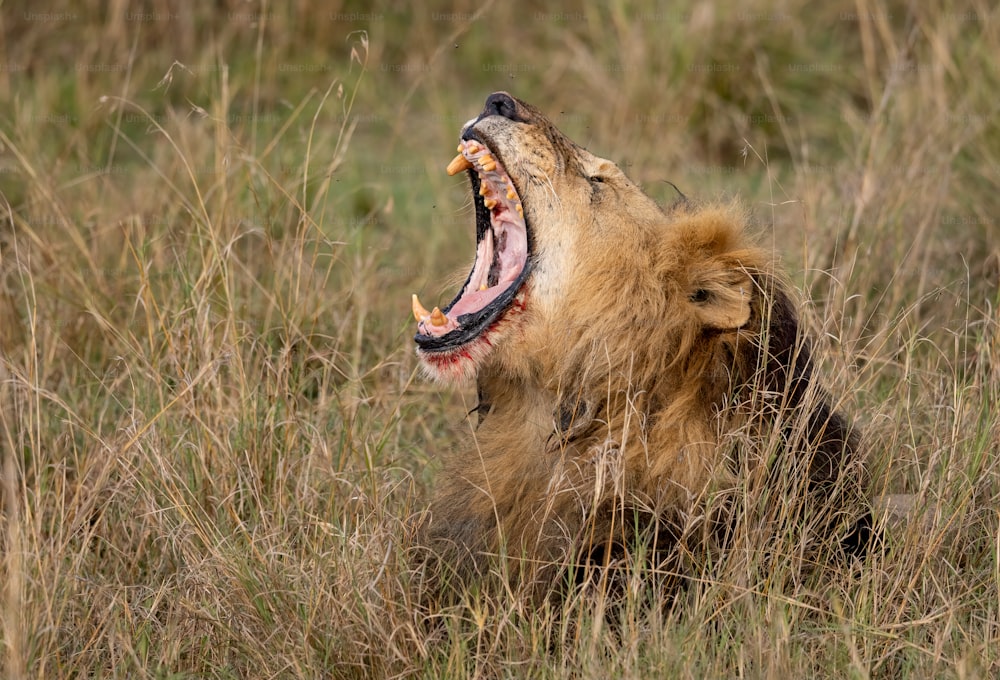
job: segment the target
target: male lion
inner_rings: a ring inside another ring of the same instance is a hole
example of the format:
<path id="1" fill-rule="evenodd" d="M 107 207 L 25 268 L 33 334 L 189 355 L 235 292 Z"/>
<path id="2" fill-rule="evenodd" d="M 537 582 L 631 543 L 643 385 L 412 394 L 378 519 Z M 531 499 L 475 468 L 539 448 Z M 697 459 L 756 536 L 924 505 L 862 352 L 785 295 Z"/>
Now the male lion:
<path id="1" fill-rule="evenodd" d="M 736 207 L 695 207 L 685 200 L 664 211 L 611 163 L 574 144 L 537 110 L 502 91 L 489 96 L 482 113 L 463 127 L 457 156 L 446 169 L 451 176 L 467 170 L 475 203 L 477 248 L 471 274 L 450 304 L 428 312 L 413 295 L 417 351 L 425 371 L 441 381 L 477 380 L 479 424 L 467 449 L 449 456 L 434 493 L 422 539 L 461 580 L 503 564 L 503 572 L 536 583 L 553 580 L 553 567 L 615 559 L 649 529 L 661 553 L 681 539 L 709 498 L 736 487 L 740 476 L 798 491 L 815 509 L 792 515 L 805 532 L 815 533 L 827 550 L 857 549 L 867 542 L 870 517 L 860 501 L 864 474 L 857 457 L 857 436 L 811 384 L 812 366 L 785 283 L 773 271 L 771 255 L 752 244 L 744 229 L 745 217 Z M 731 521 L 708 522 L 723 536 Z M 753 442 L 778 442 L 769 451 Z"/>

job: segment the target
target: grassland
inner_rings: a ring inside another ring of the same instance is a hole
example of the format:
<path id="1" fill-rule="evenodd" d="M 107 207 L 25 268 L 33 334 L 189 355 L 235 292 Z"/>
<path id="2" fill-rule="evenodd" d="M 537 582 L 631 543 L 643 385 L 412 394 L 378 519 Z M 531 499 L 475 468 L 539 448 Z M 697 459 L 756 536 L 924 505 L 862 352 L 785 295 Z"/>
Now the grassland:
<path id="1" fill-rule="evenodd" d="M 0 521 L 2 665 L 4 677 L 995 677 L 1000 670 L 1000 378 L 1000 14 L 993 2 L 769 2 L 587 3 L 550 9 L 526 2 L 457 2 L 426 11 L 398 3 L 145 3 L 54 0 L 41 9 L 4 4 L 0 72 Z M 692 196 L 740 195 L 812 304 L 806 316 L 821 341 L 825 381 L 864 427 L 876 494 L 913 493 L 919 517 L 895 531 L 886 552 L 836 579 L 795 579 L 780 571 L 755 580 L 755 556 L 734 560 L 666 611 L 630 600 L 617 631 L 576 600 L 557 616 L 517 600 L 475 599 L 428 616 L 413 600 L 404 529 L 433 482 L 436 456 L 464 436 L 470 395 L 425 384 L 415 372 L 407 296 L 444 297 L 472 254 L 471 211 L 464 182 L 443 174 L 459 128 L 495 89 L 507 89 L 544 109 L 571 137 L 616 162 L 664 203 L 673 196 L 668 180 Z"/>

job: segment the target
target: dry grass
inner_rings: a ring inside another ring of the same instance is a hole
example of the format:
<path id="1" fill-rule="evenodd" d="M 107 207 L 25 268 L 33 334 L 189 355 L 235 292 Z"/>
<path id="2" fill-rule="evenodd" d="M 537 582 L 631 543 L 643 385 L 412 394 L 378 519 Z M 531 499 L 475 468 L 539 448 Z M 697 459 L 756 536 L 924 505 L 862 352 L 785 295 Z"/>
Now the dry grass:
<path id="1" fill-rule="evenodd" d="M 707 677 L 989 677 L 1000 671 L 1000 289 L 999 13 L 991 3 L 753 3 L 738 11 L 713 2 L 543 10 L 523 3 L 458 3 L 439 11 L 241 3 L 200 9 L 163 1 L 140 5 L 86 1 L 4 12 L 0 129 L 0 445 L 2 464 L 3 665 L 6 677 L 354 677 L 358 676 Z M 443 272 L 467 266 L 473 237 L 465 185 L 442 173 L 460 124 L 500 87 L 540 105 L 572 137 L 619 162 L 655 196 L 670 200 L 669 179 L 690 195 L 744 195 L 813 304 L 809 319 L 824 342 L 826 381 L 865 426 L 877 493 L 913 493 L 926 516 L 895 533 L 886 552 L 850 573 L 802 578 L 773 563 L 751 542 L 666 611 L 643 604 L 656 595 L 639 588 L 624 602 L 617 634 L 587 599 L 571 599 L 560 612 L 534 611 L 516 599 L 475 598 L 429 617 L 414 604 L 404 529 L 433 479 L 435 455 L 462 437 L 467 395 L 444 393 L 415 378 L 406 300 L 410 291 L 445 291 Z"/>

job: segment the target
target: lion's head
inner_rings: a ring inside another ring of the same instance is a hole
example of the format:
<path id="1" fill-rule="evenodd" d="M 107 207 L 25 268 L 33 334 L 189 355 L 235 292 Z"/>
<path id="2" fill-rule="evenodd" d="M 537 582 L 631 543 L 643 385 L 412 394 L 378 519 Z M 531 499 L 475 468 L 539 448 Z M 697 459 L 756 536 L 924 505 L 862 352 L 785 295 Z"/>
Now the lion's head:
<path id="1" fill-rule="evenodd" d="M 431 376 L 446 380 L 471 378 L 499 347 L 516 353 L 517 338 L 529 332 L 534 320 L 558 315 L 578 273 L 580 240 L 603 240 L 613 225 L 625 221 L 653 225 L 663 214 L 611 161 L 599 158 L 571 142 L 536 110 L 501 91 L 488 97 L 484 111 L 462 129 L 459 153 L 448 167 L 449 175 L 466 171 L 471 183 L 476 215 L 476 256 L 468 278 L 456 297 L 443 308 L 428 312 L 413 296 L 413 310 L 418 322 L 416 341 L 420 357 Z M 601 244 L 602 251 L 615 245 L 605 240 Z M 595 299 L 594 306 L 605 304 Z"/>
<path id="2" fill-rule="evenodd" d="M 754 274 L 768 267 L 768 257 L 744 244 L 741 215 L 732 206 L 690 211 L 683 201 L 666 213 L 612 162 L 596 156 L 572 142 L 535 109 L 503 92 L 490 95 L 483 112 L 463 127 L 457 155 L 448 168 L 450 175 L 465 171 L 470 179 L 476 214 L 477 253 L 466 281 L 451 303 L 428 312 L 414 294 L 412 302 L 419 329 L 415 339 L 422 363 L 430 375 L 446 381 L 472 378 L 491 366 L 569 387 L 570 374 L 585 372 L 596 382 L 630 361 L 636 371 L 662 377 L 680 356 L 744 327 L 751 318 L 756 283 Z M 593 354 L 616 354 L 603 370 L 596 368 Z"/>

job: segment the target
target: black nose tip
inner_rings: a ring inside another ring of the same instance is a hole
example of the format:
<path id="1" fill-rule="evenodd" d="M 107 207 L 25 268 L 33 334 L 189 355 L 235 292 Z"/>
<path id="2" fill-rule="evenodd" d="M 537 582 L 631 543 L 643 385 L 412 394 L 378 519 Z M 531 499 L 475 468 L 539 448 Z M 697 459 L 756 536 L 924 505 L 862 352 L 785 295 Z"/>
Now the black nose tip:
<path id="1" fill-rule="evenodd" d="M 484 116 L 498 115 L 511 120 L 519 120 L 517 103 L 510 95 L 505 92 L 497 92 L 492 94 L 487 98 L 484 109 Z"/>

